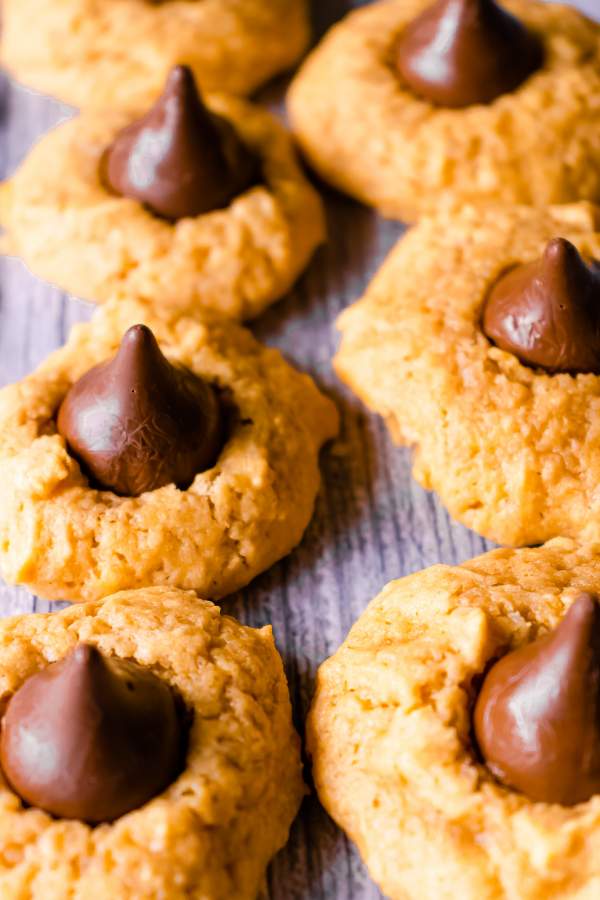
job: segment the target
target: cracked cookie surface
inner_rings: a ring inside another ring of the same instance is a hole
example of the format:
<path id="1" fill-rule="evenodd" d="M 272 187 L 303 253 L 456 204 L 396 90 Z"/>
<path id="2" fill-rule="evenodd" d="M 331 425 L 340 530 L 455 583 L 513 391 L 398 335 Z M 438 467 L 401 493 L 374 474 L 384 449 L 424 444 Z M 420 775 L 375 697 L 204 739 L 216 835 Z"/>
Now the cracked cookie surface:
<path id="1" fill-rule="evenodd" d="M 454 518 L 499 543 L 514 545 L 536 544 L 560 535 L 595 540 L 600 534 L 600 499 L 597 488 L 600 471 L 600 377 L 592 374 L 551 374 L 524 366 L 517 357 L 492 345 L 481 331 L 481 309 L 491 286 L 512 265 L 537 259 L 550 239 L 561 235 L 573 242 L 586 257 L 600 259 L 599 209 L 586 204 L 573 204 L 542 210 L 520 207 L 447 209 L 410 230 L 391 253 L 360 302 L 343 312 L 338 322 L 343 338 L 334 362 L 337 373 L 375 411 L 384 417 L 396 442 L 415 447 L 413 476 L 426 488 L 435 490 Z"/>
<path id="2" fill-rule="evenodd" d="M 338 417 L 333 403 L 319 392 L 311 378 L 288 366 L 278 351 L 261 347 L 246 329 L 219 318 L 152 318 L 142 303 L 121 300 L 104 306 L 89 324 L 75 326 L 66 345 L 52 354 L 32 375 L 0 391 L 0 459 L 4 473 L 0 486 L 0 568 L 8 583 L 23 584 L 48 599 L 91 600 L 122 589 L 152 585 L 169 585 L 197 590 L 201 595 L 217 599 L 242 587 L 298 544 L 310 519 L 320 481 L 318 459 L 320 446 L 337 433 Z M 182 492 L 172 484 L 132 499 L 92 488 L 55 428 L 55 413 L 71 385 L 90 368 L 115 354 L 124 331 L 137 322 L 149 324 L 167 358 L 190 369 L 225 393 L 234 410 L 226 442 L 214 467 L 197 475 L 189 489 Z"/>
<path id="3" fill-rule="evenodd" d="M 412 222 L 451 198 L 465 202 L 497 202 L 541 205 L 579 200 L 600 201 L 600 146 L 597 137 L 600 126 L 600 26 L 569 6 L 530 0 L 503 0 L 503 5 L 542 38 L 545 51 L 544 66 L 515 91 L 501 96 L 492 103 L 455 110 L 435 107 L 405 88 L 393 65 L 395 48 L 405 28 L 432 0 L 391 0 L 372 4 L 353 13 L 335 26 L 303 65 L 289 92 L 289 108 L 293 129 L 308 160 L 327 182 L 394 218 Z"/>
<path id="4" fill-rule="evenodd" d="M 155 3 L 148 0 L 61 0 L 58 4 L 41 0 L 3 0 L 2 62 L 13 75 L 29 86 L 79 107 L 111 108 L 115 106 L 137 106 L 155 98 L 171 66 L 184 62 L 192 68 L 200 85 L 207 90 L 221 90 L 242 95 L 249 94 L 275 74 L 294 65 L 310 40 L 307 0 L 181 0 Z"/>
<path id="5" fill-rule="evenodd" d="M 572 808 L 535 802 L 498 784 L 475 755 L 471 741 L 471 713 L 478 678 L 495 657 L 534 639 L 555 626 L 580 591 L 600 589 L 600 544 L 582 547 L 567 539 L 556 539 L 543 547 L 523 550 L 497 550 L 456 567 L 437 565 L 387 585 L 354 626 L 340 650 L 321 666 L 308 723 L 308 745 L 317 791 L 327 810 L 357 845 L 371 873 L 386 895 L 395 900 L 593 900 L 600 893 L 600 795 Z"/>
<path id="6" fill-rule="evenodd" d="M 234 319 L 252 319 L 288 291 L 325 235 L 321 200 L 302 173 L 289 135 L 270 113 L 241 100 L 220 95 L 205 98 L 210 109 L 232 124 L 240 138 L 261 161 L 263 182 L 237 196 L 226 208 L 172 223 L 155 216 L 137 201 L 114 195 L 103 184 L 100 173 L 101 156 L 122 128 L 137 118 L 136 114 L 119 112 L 91 113 L 79 116 L 43 136 L 11 179 L 0 185 L 0 222 L 6 231 L 1 244 L 6 253 L 20 256 L 35 274 L 85 299 L 100 303 L 120 292 L 132 293 L 160 306 L 178 310 L 211 309 Z"/>
<path id="7" fill-rule="evenodd" d="M 48 664 L 64 657 L 80 642 L 95 643 L 102 652 L 147 666 L 176 690 L 193 716 L 184 771 L 166 790 L 140 808 L 110 823 L 93 828 L 76 820 L 55 819 L 39 809 L 25 808 L 0 774 L 0 892 L 4 900 L 59 900 L 69 896 L 89 900 L 156 900 L 157 896 L 177 900 L 252 900 L 258 893 L 269 858 L 285 843 L 303 794 L 298 738 L 293 728 L 287 683 L 269 626 L 259 630 L 244 627 L 193 593 L 166 587 L 118 593 L 101 601 L 73 606 L 59 613 L 16 616 L 0 621 L 0 695 L 5 701 L 32 675 Z"/>

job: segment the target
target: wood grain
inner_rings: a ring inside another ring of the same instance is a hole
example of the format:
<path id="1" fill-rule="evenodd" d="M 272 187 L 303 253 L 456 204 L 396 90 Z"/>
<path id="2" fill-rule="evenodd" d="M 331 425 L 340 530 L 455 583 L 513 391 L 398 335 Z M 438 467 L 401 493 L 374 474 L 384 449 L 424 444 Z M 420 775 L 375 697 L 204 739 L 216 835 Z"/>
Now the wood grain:
<path id="1" fill-rule="evenodd" d="M 292 362 L 311 373 L 339 404 L 343 421 L 341 439 L 323 455 L 323 485 L 315 517 L 300 548 L 244 591 L 224 602 L 225 610 L 253 627 L 271 622 L 287 668 L 297 725 L 301 731 L 319 663 L 336 649 L 366 605 L 386 582 L 437 562 L 458 563 L 491 546 L 470 531 L 452 522 L 436 498 L 422 490 L 411 478 L 410 452 L 393 447 L 382 421 L 368 413 L 336 379 L 330 365 L 337 342 L 334 324 L 337 313 L 358 297 L 403 229 L 399 224 L 386 222 L 350 201 L 323 188 L 327 203 L 330 239 L 293 293 L 252 326 L 259 339 L 281 348 Z M 373 900 L 380 897 L 351 845 L 327 817 L 313 796 L 305 802 L 286 849 L 279 854 L 268 875 L 271 900 Z M 90 317 L 91 307 L 35 279 L 17 260 L 0 261 L 0 385 L 21 378 L 64 341 L 72 324 Z M 0 178 L 12 173 L 36 138 L 71 113 L 69 108 L 3 80 L 0 84 Z M 21 590 L 0 585 L 2 614 L 58 608 Z M 315 0 L 315 24 L 319 34 L 356 3 L 346 0 Z M 598 17 L 598 0 L 580 0 L 577 5 Z M 269 101 L 277 101 L 283 87 L 279 84 L 264 94 Z"/>

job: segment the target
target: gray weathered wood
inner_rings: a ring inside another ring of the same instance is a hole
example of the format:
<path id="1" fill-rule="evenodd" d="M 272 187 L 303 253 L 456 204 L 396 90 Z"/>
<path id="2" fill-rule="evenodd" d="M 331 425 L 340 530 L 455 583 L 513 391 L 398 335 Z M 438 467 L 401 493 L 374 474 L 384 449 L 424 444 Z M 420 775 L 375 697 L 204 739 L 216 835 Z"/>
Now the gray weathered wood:
<path id="1" fill-rule="evenodd" d="M 287 669 L 298 727 L 302 730 L 318 664 L 335 650 L 365 606 L 387 581 L 437 562 L 457 563 L 487 549 L 487 542 L 450 520 L 438 501 L 411 481 L 409 452 L 394 448 L 380 419 L 368 414 L 337 380 L 331 370 L 331 358 L 337 343 L 334 324 L 337 313 L 359 296 L 403 227 L 385 221 L 341 196 L 326 191 L 331 241 L 318 255 L 295 291 L 252 327 L 263 341 L 281 348 L 292 362 L 312 373 L 339 404 L 343 419 L 342 439 L 323 456 L 324 483 L 315 517 L 300 548 L 244 591 L 224 602 L 224 609 L 254 627 L 271 621 Z M 381 897 L 352 848 L 312 797 L 306 801 L 287 848 L 276 859 L 269 873 L 270 895 L 275 900 L 374 900 Z M 65 340 L 72 323 L 88 318 L 92 308 L 35 279 L 17 260 L 2 260 L 0 267 L 0 385 L 20 378 Z M 4 81 L 0 85 L 0 178 L 10 174 L 39 135 L 71 113 L 69 108 Z M 57 608 L 26 593 L 0 584 L 2 614 Z M 360 0 L 315 0 L 315 19 L 320 33 L 349 7 L 361 5 Z M 598 0 L 581 0 L 576 4 L 591 14 L 599 15 Z"/>

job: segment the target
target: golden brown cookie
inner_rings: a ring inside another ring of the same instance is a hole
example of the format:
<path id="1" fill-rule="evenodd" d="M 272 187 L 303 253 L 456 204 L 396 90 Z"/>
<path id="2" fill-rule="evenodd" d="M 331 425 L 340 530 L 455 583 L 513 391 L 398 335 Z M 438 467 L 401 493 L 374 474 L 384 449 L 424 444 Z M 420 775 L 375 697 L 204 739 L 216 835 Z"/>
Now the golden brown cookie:
<path id="1" fill-rule="evenodd" d="M 150 318 L 143 305 L 130 300 L 107 304 L 90 323 L 74 327 L 66 346 L 56 351 L 29 377 L 0 391 L 0 458 L 5 473 L 0 484 L 0 568 L 8 583 L 21 584 L 50 599 L 91 600 L 121 589 L 150 585 L 170 585 L 195 590 L 212 599 L 237 590 L 290 551 L 299 542 L 310 519 L 319 485 L 318 453 L 322 444 L 337 433 L 338 417 L 332 402 L 319 393 L 312 380 L 287 364 L 278 351 L 261 347 L 245 329 L 220 319 Z M 137 322 L 149 323 L 164 354 L 219 389 L 232 409 L 225 442 L 215 465 L 197 475 L 187 491 L 170 484 L 133 498 L 93 488 L 56 428 L 55 413 L 72 384 L 93 366 L 113 356 L 127 328 Z"/>
<path id="2" fill-rule="evenodd" d="M 597 137 L 600 126 L 600 26 L 570 7 L 536 0 L 502 0 L 502 4 L 543 40 L 545 57 L 542 67 L 514 91 L 502 95 L 492 102 L 459 109 L 443 109 L 417 97 L 402 81 L 394 66 L 395 49 L 408 24 L 430 4 L 432 0 L 392 0 L 372 3 L 348 16 L 328 34 L 302 67 L 289 93 L 289 109 L 294 131 L 307 158 L 325 180 L 389 216 L 409 221 L 431 212 L 444 200 L 543 204 L 600 199 L 600 146 Z"/>
<path id="3" fill-rule="evenodd" d="M 523 900 L 592 900 L 600 893 L 600 795 L 573 807 L 533 802 L 525 796 L 499 784 L 475 754 L 471 733 L 471 714 L 481 675 L 493 659 L 534 639 L 557 625 L 580 590 L 600 590 L 600 545 L 582 547 L 569 540 L 558 539 L 538 549 L 494 551 L 457 567 L 438 565 L 387 585 L 357 622 L 339 651 L 319 669 L 316 694 L 308 720 L 308 743 L 318 795 L 330 814 L 356 843 L 374 879 L 391 900 Z"/>
<path id="4" fill-rule="evenodd" d="M 182 63 L 190 64 L 203 89 L 247 95 L 277 73 L 293 65 L 304 50 L 309 40 L 307 0 L 181 0 L 156 3 L 151 0 L 62 0 L 58 3 L 48 3 L 43 0 L 4 0 L 1 60 L 13 75 L 27 85 L 79 107 L 111 108 L 117 105 L 135 107 L 152 99 L 158 92 L 171 65 Z"/>
<path id="5" fill-rule="evenodd" d="M 259 158 L 260 182 L 241 193 L 223 209 L 172 222 L 154 215 L 136 200 L 116 195 L 105 186 L 101 170 L 102 154 L 124 127 L 142 115 L 118 112 L 88 113 L 64 124 L 42 138 L 13 177 L 0 186 L 0 222 L 6 231 L 3 248 L 6 253 L 20 256 L 35 274 L 85 299 L 101 302 L 121 291 L 145 298 L 149 303 L 183 311 L 198 308 L 214 310 L 234 319 L 251 319 L 288 291 L 325 235 L 321 199 L 302 174 L 288 134 L 268 112 L 232 97 L 208 97 L 209 108 L 230 123 L 248 148 Z"/>
<path id="6" fill-rule="evenodd" d="M 493 345 L 483 334 L 480 321 L 485 297 L 503 271 L 518 263 L 536 260 L 550 239 L 559 236 L 569 239 L 588 257 L 600 259 L 599 212 L 585 203 L 540 210 L 525 207 L 449 210 L 422 221 L 401 240 L 367 290 L 366 296 L 338 319 L 343 338 L 335 363 L 336 371 L 372 409 L 384 416 L 396 442 L 415 447 L 414 476 L 423 486 L 436 491 L 453 517 L 496 542 L 513 545 L 536 544 L 560 535 L 597 539 L 600 534 L 600 509 L 597 485 L 600 474 L 600 445 L 596 434 L 600 423 L 600 376 L 593 374 L 553 374 L 523 365 L 516 356 Z"/>
<path id="7" fill-rule="evenodd" d="M 80 641 L 96 645 L 102 653 L 138 663 L 168 683 L 179 694 L 192 718 L 185 764 L 180 776 L 158 796 L 117 820 L 94 828 L 80 821 L 54 818 L 37 808 L 26 808 L 0 774 L 0 891 L 4 899 L 62 900 L 66 897 L 154 900 L 158 897 L 225 900 L 257 897 L 269 858 L 283 845 L 303 794 L 298 738 L 293 728 L 286 679 L 269 627 L 257 631 L 241 625 L 193 593 L 166 587 L 122 592 L 98 602 L 76 605 L 54 615 L 19 615 L 0 622 L 0 693 L 4 702 L 30 677 L 50 663 L 66 656 Z"/>

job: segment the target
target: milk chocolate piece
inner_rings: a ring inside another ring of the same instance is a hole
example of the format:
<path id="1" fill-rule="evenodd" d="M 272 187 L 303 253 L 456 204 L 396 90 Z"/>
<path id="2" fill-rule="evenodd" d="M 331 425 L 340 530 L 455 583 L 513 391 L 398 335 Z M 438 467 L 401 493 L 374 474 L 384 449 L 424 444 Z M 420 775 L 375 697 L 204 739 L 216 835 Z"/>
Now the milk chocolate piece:
<path id="1" fill-rule="evenodd" d="M 583 802 L 600 792 L 600 601 L 597 596 L 586 593 L 579 595 L 558 627 L 549 634 L 504 656 L 491 668 L 484 681 L 474 710 L 474 728 L 479 747 L 489 769 L 503 783 L 522 792 L 532 800 L 569 806 Z"/>
<path id="2" fill-rule="evenodd" d="M 487 337 L 502 349 L 514 354 L 525 364 L 543 368 L 550 372 L 591 373 L 600 374 L 600 267 L 595 263 L 587 265 L 573 245 L 562 237 L 549 242 L 541 259 L 512 269 L 500 279 L 492 289 L 484 307 L 483 330 Z"/>
<path id="3" fill-rule="evenodd" d="M 4 774 L 10 785 L 25 802 L 58 817 L 81 820 L 91 824 L 112 821 L 141 806 L 160 793 L 176 778 L 182 767 L 185 744 L 185 728 L 175 695 L 169 686 L 147 669 L 133 662 L 105 656 L 92 644 L 80 644 L 61 661 L 51 664 L 28 679 L 12 697 L 2 721 L 0 740 L 0 760 Z"/>
<path id="4" fill-rule="evenodd" d="M 402 78 L 416 94 L 433 103 L 444 107 L 457 108 L 489 103 L 501 95 L 513 91 L 542 65 L 544 53 L 541 41 L 518 20 L 492 0 L 438 0 L 408 25 L 401 38 L 397 51 L 397 68 Z"/>
<path id="5" fill-rule="evenodd" d="M 137 200 L 158 216 L 173 220 L 198 216 L 224 207 L 258 180 L 259 161 L 241 141 L 230 124 L 207 110 L 197 89 L 192 72 L 188 67 L 178 66 L 171 70 L 164 92 L 147 114 L 120 132 L 102 157 L 101 176 L 108 188 L 119 195 Z"/>
<path id="6" fill-rule="evenodd" d="M 221 448 L 223 431 L 221 407 L 214 388 L 188 370 L 172 365 L 163 355 L 150 329 L 142 324 L 128 329 L 115 357 L 91 369 L 70 388 L 58 412 L 57 427 L 66 440 L 70 451 L 78 460 L 95 485 L 125 496 L 136 496 L 171 483 L 184 490 L 191 484 L 195 475 L 213 466 Z"/>

